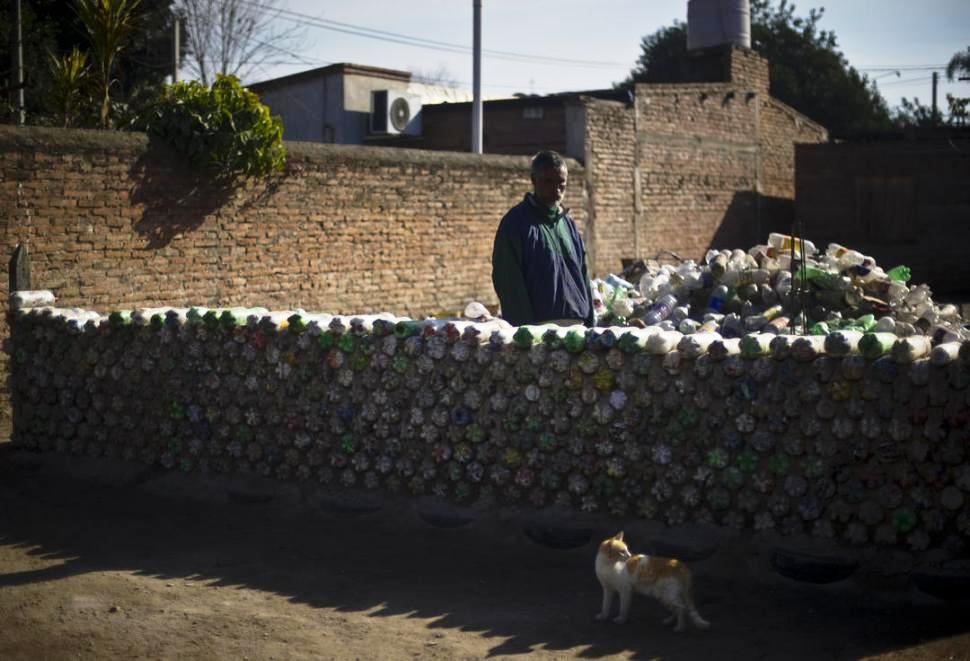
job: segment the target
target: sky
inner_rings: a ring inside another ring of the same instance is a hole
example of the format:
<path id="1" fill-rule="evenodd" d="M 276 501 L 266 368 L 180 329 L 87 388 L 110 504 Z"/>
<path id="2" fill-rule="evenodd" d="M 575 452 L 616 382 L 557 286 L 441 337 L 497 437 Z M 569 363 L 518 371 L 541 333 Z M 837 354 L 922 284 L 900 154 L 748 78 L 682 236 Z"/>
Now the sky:
<path id="1" fill-rule="evenodd" d="M 482 66 L 483 93 L 486 98 L 507 97 L 517 92 L 538 94 L 606 88 L 626 77 L 639 55 L 641 38 L 687 17 L 687 0 L 482 0 L 482 46 L 485 51 Z M 454 81 L 460 87 L 471 90 L 473 0 L 277 0 L 288 12 L 277 19 L 280 30 L 298 26 L 302 36 L 278 51 L 273 64 L 264 64 L 243 78 L 247 84 L 337 62 L 343 62 L 405 70 L 424 77 Z M 946 93 L 970 97 L 970 81 L 947 82 L 943 69 L 953 54 L 970 46 L 970 0 L 815 0 L 795 3 L 797 15 L 806 15 L 811 7 L 825 7 L 820 27 L 834 32 L 848 62 L 874 80 L 891 108 L 904 97 L 930 104 L 933 67 L 940 73 L 939 106 L 946 109 Z M 414 39 L 437 42 L 429 47 L 409 45 Z"/>

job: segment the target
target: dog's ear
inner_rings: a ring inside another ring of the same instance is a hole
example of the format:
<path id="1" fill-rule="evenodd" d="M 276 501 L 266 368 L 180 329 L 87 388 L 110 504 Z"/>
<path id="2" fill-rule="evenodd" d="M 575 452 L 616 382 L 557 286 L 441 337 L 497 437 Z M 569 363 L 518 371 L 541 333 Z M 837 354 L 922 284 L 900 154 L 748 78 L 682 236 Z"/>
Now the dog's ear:
<path id="1" fill-rule="evenodd" d="M 614 539 L 618 541 L 623 541 L 624 532 L 620 531 L 617 535 L 614 536 Z"/>

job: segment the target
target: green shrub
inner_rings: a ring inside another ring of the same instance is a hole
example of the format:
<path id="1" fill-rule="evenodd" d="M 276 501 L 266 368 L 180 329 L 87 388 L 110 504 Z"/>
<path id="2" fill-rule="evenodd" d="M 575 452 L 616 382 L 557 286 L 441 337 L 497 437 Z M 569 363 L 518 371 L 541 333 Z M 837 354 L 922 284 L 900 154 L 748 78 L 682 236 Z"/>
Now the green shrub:
<path id="1" fill-rule="evenodd" d="M 211 89 L 196 81 L 181 82 L 165 86 L 160 98 L 148 109 L 142 120 L 142 126 L 149 134 L 165 140 L 190 159 L 193 165 L 204 169 L 223 181 L 230 181 L 242 176 L 264 176 L 284 170 L 285 154 L 282 144 L 282 125 L 279 117 L 273 117 L 255 94 L 241 86 L 234 76 L 218 75 Z"/>

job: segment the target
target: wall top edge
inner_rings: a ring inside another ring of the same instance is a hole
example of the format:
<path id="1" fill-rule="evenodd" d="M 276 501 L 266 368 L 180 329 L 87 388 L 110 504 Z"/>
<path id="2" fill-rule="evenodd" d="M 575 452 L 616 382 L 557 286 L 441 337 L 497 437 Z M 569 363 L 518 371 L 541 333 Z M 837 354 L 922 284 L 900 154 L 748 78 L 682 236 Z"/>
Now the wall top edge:
<path id="1" fill-rule="evenodd" d="M 526 175 L 529 167 L 529 157 L 494 154 L 480 154 L 359 145 L 340 145 L 284 141 L 289 162 L 298 161 L 325 162 L 329 161 L 400 165 L 476 167 L 514 171 Z M 150 140 L 145 133 L 86 129 L 68 129 L 45 127 L 18 127 L 0 125 L 0 152 L 41 150 L 56 153 L 83 153 L 109 150 L 143 152 L 149 149 Z M 573 159 L 565 158 L 570 171 L 583 172 L 583 166 Z M 166 145 L 163 150 L 171 154 L 170 148 Z"/>

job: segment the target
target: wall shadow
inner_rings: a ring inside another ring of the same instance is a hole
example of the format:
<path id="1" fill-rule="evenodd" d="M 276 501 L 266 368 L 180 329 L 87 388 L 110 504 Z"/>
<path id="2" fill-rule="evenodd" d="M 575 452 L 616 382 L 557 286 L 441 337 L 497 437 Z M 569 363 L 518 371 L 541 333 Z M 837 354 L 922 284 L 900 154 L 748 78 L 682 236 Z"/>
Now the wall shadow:
<path id="1" fill-rule="evenodd" d="M 129 169 L 129 177 L 134 183 L 131 193 L 131 202 L 142 207 L 141 216 L 133 223 L 133 228 L 146 242 L 146 248 L 157 249 L 167 246 L 175 236 L 195 230 L 212 214 L 217 212 L 231 200 L 238 187 L 231 182 L 221 181 L 210 175 L 194 169 L 169 146 L 152 137 L 147 148 L 134 162 Z"/>
<path id="2" fill-rule="evenodd" d="M 769 233 L 773 232 L 790 233 L 794 214 L 794 203 L 791 199 L 762 195 L 752 191 L 741 191 L 735 193 L 707 248 L 728 249 L 740 248 L 746 249 L 766 242 Z"/>
<path id="3" fill-rule="evenodd" d="M 50 567 L 0 575 L 0 590 L 92 572 L 114 571 L 221 586 L 241 586 L 283 596 L 293 602 L 344 612 L 370 611 L 368 616 L 430 619 L 429 629 L 453 629 L 495 639 L 488 656 L 527 654 L 538 649 L 579 658 L 598 658 L 620 654 L 641 658 L 783 658 L 788 659 L 857 658 L 970 631 L 961 609 L 938 602 L 888 608 L 861 595 L 846 596 L 821 587 L 782 583 L 767 586 L 706 576 L 703 563 L 696 566 L 695 594 L 700 611 L 714 624 L 710 631 L 679 635 L 660 625 L 661 609 L 643 598 L 635 602 L 631 622 L 624 626 L 592 621 L 601 595 L 592 571 L 595 542 L 573 551 L 557 551 L 534 545 L 518 532 L 475 525 L 457 529 L 434 529 L 417 519 L 380 513 L 351 519 L 317 509 L 191 501 L 153 495 L 138 487 L 107 486 L 12 465 L 0 444 L 0 546 L 30 549 L 29 554 L 62 563 Z"/>

